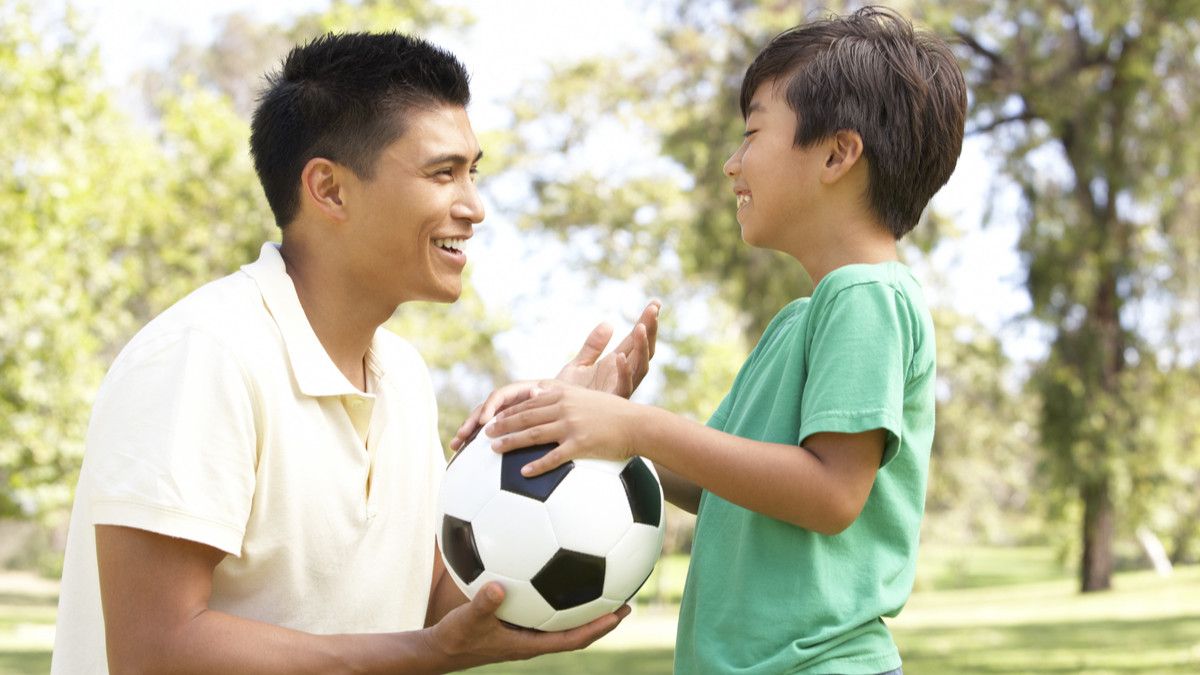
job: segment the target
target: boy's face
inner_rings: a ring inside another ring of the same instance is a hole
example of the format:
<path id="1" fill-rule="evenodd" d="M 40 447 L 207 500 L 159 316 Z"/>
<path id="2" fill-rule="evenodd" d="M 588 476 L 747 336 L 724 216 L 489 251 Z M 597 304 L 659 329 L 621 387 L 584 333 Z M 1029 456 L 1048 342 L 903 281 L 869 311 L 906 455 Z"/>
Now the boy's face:
<path id="1" fill-rule="evenodd" d="M 741 227 L 743 241 L 754 246 L 770 248 L 796 255 L 796 247 L 803 244 L 803 225 L 816 213 L 820 168 L 824 160 L 823 151 L 818 145 L 810 148 L 797 148 L 794 144 L 796 116 L 786 103 L 776 81 L 768 81 L 758 87 L 748 108 L 744 141 L 724 165 L 724 172 L 732 179 L 737 201 L 737 219 Z"/>
<path id="2" fill-rule="evenodd" d="M 482 154 L 464 108 L 446 104 L 437 108 L 407 112 L 405 133 L 389 145 L 378 157 L 374 178 L 368 181 L 351 177 L 346 186 L 351 224 L 349 270 L 365 293 L 393 304 L 416 300 L 454 302 L 462 292 L 461 275 L 467 260 L 462 243 L 473 235 L 473 226 L 483 220 L 484 209 L 475 185 L 476 166 Z"/>

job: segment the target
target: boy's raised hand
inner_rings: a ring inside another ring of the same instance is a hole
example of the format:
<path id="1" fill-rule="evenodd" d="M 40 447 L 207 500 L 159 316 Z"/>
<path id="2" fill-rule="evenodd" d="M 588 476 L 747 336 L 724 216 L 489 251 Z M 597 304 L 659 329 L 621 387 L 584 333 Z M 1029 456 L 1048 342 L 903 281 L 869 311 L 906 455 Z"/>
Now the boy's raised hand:
<path id="1" fill-rule="evenodd" d="M 533 395 L 501 411 L 484 432 L 493 439 L 492 448 L 501 453 L 540 444 L 557 443 L 557 447 L 521 469 L 524 476 L 537 476 L 578 457 L 591 457 L 622 461 L 636 454 L 636 435 L 639 423 L 637 414 L 643 407 L 615 395 L 571 385 L 555 380 L 538 382 L 531 391 Z"/>
<path id="2" fill-rule="evenodd" d="M 629 397 L 645 377 L 655 350 L 658 321 L 661 304 L 660 300 L 652 300 L 644 309 L 635 326 L 616 348 L 604 358 L 600 358 L 612 337 L 612 327 L 604 323 L 599 324 L 588 336 L 578 354 L 561 369 L 555 380 L 625 397 Z M 532 397 L 537 381 L 522 381 L 503 386 L 492 392 L 483 403 L 476 407 L 458 429 L 450 444 L 450 449 L 455 452 L 462 447 L 501 410 Z"/>

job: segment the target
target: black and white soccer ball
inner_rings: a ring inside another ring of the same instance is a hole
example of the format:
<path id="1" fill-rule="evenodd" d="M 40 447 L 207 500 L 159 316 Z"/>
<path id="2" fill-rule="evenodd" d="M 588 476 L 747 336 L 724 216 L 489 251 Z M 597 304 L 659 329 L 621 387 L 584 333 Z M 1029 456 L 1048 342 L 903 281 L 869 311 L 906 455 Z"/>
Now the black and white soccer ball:
<path id="1" fill-rule="evenodd" d="M 448 571 L 459 588 L 470 598 L 488 582 L 499 581 L 507 592 L 496 616 L 510 623 L 547 632 L 573 628 L 614 611 L 630 599 L 648 578 L 659 556 L 665 532 L 665 516 L 661 486 L 651 463 L 637 457 L 625 462 L 590 459 L 575 460 L 541 476 L 525 478 L 519 469 L 556 446 L 541 445 L 499 454 L 490 448 L 491 439 L 481 432 L 450 460 L 441 490 L 437 539 Z"/>

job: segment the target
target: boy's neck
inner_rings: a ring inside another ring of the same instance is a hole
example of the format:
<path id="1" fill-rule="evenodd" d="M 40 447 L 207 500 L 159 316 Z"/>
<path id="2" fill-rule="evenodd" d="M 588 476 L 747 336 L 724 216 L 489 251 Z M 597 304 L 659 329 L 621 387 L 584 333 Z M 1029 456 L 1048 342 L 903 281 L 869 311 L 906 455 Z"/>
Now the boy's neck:
<path id="1" fill-rule="evenodd" d="M 803 265 L 815 285 L 834 269 L 853 264 L 874 264 L 899 260 L 896 240 L 889 231 L 872 219 L 860 217 L 848 217 L 840 219 L 829 218 L 811 232 L 812 238 L 794 251 L 787 251 Z"/>

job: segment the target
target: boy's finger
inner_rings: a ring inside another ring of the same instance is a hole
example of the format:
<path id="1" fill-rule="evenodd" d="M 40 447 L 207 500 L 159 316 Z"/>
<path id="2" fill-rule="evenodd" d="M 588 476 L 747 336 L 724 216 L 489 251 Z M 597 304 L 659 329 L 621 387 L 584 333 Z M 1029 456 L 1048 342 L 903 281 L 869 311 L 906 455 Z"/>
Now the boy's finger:
<path id="1" fill-rule="evenodd" d="M 568 444 L 563 444 L 548 452 L 540 458 L 523 466 L 520 473 L 527 478 L 537 476 L 552 470 L 560 466 L 570 460 L 570 456 L 567 451 Z"/>
<path id="2" fill-rule="evenodd" d="M 508 413 L 501 419 L 494 421 L 488 431 L 489 436 L 496 438 L 527 430 L 555 421 L 559 412 L 555 408 L 548 406 L 528 408 L 523 411 Z M 536 442 L 546 442 L 534 438 Z"/>

